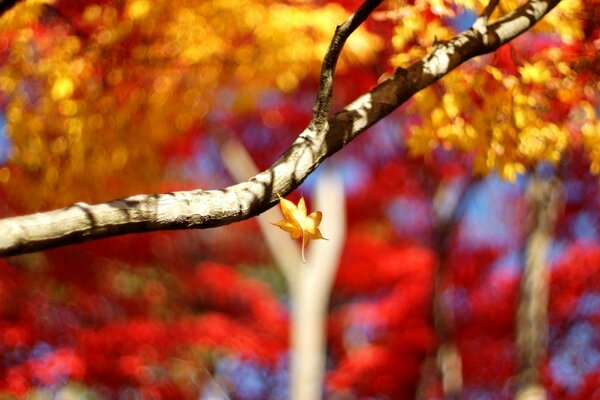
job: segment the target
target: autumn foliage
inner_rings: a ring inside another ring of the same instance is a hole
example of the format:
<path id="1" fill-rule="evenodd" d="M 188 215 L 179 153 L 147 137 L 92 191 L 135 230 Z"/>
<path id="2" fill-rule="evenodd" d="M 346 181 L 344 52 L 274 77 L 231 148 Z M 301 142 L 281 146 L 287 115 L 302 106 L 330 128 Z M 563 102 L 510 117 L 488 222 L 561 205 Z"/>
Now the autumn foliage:
<path id="1" fill-rule="evenodd" d="M 423 362 L 437 351 L 440 341 L 433 314 L 433 296 L 439 290 L 443 314 L 452 320 L 447 335 L 460 349 L 463 399 L 510 399 L 516 390 L 515 319 L 526 237 L 524 185 L 533 172 L 559 175 L 566 189 L 550 252 L 549 346 L 541 371 L 551 399 L 600 399 L 600 207 L 597 184 L 600 167 L 599 77 L 600 1 L 564 0 L 538 26 L 492 54 L 476 58 L 416 95 L 411 101 L 347 147 L 326 165 L 343 176 L 347 193 L 348 231 L 329 306 L 327 372 L 323 391 L 326 398 L 388 399 L 441 398 L 443 390 L 439 376 L 425 381 Z M 220 158 L 220 145 L 230 137 L 244 144 L 260 168 L 268 167 L 310 120 L 321 62 L 335 28 L 359 5 L 359 1 L 187 1 L 95 1 L 22 1 L 0 18 L 0 104 L 5 135 L 0 135 L 0 217 L 65 206 L 76 201 L 97 202 L 133 194 L 194 188 L 217 188 L 233 183 Z M 0 397 L 69 394 L 75 397 L 192 399 L 220 392 L 237 399 L 288 398 L 289 292 L 253 220 L 209 231 L 169 232 L 126 236 L 0 260 Z M 487 3 L 479 0 L 389 0 L 348 40 L 337 72 L 332 110 L 339 109 L 399 67 L 404 67 L 470 24 Z M 323 238 L 318 228 L 322 216 L 299 198 L 312 192 L 311 178 L 291 197 L 280 226 L 310 247 L 309 239 Z M 442 233 L 438 213 L 453 195 L 459 199 L 448 230 Z M 494 19 L 523 3 L 515 0 L 501 0 Z M 304 226 L 290 209 L 303 211 Z"/>

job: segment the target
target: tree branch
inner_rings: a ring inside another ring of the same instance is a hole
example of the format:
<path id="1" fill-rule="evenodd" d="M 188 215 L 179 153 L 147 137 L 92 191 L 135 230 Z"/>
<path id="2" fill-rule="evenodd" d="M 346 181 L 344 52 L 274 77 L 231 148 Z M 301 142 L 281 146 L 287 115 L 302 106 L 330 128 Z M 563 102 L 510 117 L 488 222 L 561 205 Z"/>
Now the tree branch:
<path id="1" fill-rule="evenodd" d="M 335 32 L 323 61 L 320 78 L 320 82 L 317 95 L 317 99 L 313 108 L 313 115 L 310 124 L 318 131 L 323 131 L 327 129 L 327 121 L 333 90 L 333 81 L 335 70 L 339 56 L 347 39 L 353 31 L 361 25 L 377 6 L 381 4 L 382 0 L 366 0 L 355 13 L 350 16 L 343 24 L 337 26 Z"/>
<path id="2" fill-rule="evenodd" d="M 323 160 L 338 151 L 372 125 L 389 114 L 416 93 L 439 79 L 464 62 L 476 56 L 490 52 L 529 29 L 561 0 L 531 0 L 519 8 L 488 25 L 484 33 L 472 28 L 461 33 L 448 42 L 437 44 L 432 52 L 406 69 L 399 69 L 390 77 L 328 119 L 328 130 L 319 134 L 309 127 L 301 133 L 286 152 L 268 169 L 246 181 L 220 190 L 199 190 L 158 194 L 144 194 L 94 205 L 80 203 L 58 210 L 0 220 L 0 256 L 19 254 L 47 249 L 59 246 L 129 233 L 150 231 L 216 227 L 250 218 L 263 212 L 277 203 L 278 195 L 284 196 L 300 185 L 307 176 L 314 171 Z"/>
<path id="3" fill-rule="evenodd" d="M 486 18 L 488 21 L 491 16 L 493 12 L 497 6 L 499 2 L 499 0 L 490 0 L 490 1 L 480 16 Z"/>
<path id="4" fill-rule="evenodd" d="M 281 219 L 281 213 L 276 207 L 268 210 L 257 217 L 257 221 L 262 234 L 273 258 L 276 263 L 280 268 L 288 283 L 289 284 L 294 281 L 295 274 L 297 274 L 299 267 L 303 264 L 296 244 L 290 240 L 289 235 L 283 235 L 283 231 L 273 229 L 272 222 L 277 221 Z M 221 144 L 221 157 L 225 167 L 228 172 L 235 180 L 240 182 L 246 180 L 260 172 L 244 146 L 239 142 L 230 138 L 225 140 Z M 310 252 L 308 259 L 312 258 Z"/>

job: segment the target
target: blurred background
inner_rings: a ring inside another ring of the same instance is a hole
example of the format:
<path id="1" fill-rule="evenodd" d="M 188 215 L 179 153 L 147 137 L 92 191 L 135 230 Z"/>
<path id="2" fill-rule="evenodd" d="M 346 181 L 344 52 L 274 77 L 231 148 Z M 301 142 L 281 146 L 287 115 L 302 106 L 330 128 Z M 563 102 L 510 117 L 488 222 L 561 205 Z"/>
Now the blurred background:
<path id="1" fill-rule="evenodd" d="M 536 28 L 489 55 L 472 60 L 416 96 L 327 161 L 287 198 L 296 203 L 303 195 L 310 211 L 323 210 L 322 234 L 330 240 L 309 243 L 306 264 L 300 261 L 300 244 L 268 223 L 282 219 L 278 208 L 245 222 L 208 230 L 129 235 L 0 260 L 0 398 L 67 399 L 600 399 L 600 199 L 597 192 L 600 163 L 599 83 L 600 1 L 564 0 Z M 360 5 L 360 1 L 22 0 L 0 17 L 0 218 L 68 206 L 77 201 L 100 202 L 135 194 L 226 187 L 270 166 L 308 123 L 316 95 L 321 61 L 335 27 Z M 470 26 L 487 3 L 476 0 L 388 0 L 349 38 L 335 76 L 333 113 L 390 75 L 426 54 L 434 42 L 446 40 Z M 494 18 L 515 9 L 523 1 L 501 0 Z"/>

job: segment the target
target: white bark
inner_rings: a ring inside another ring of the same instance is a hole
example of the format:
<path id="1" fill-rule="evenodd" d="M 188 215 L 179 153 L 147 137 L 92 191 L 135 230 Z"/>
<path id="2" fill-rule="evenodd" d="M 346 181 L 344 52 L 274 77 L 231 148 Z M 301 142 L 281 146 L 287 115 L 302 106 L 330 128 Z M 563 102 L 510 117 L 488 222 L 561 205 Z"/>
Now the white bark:
<path id="1" fill-rule="evenodd" d="M 324 216 L 321 228 L 322 234 L 330 240 L 320 240 L 311 242 L 306 265 L 301 263 L 296 266 L 295 278 L 290 283 L 292 313 L 291 330 L 291 400 L 317 400 L 322 398 L 326 356 L 326 325 L 328 304 L 334 277 L 338 266 L 345 240 L 346 226 L 345 201 L 342 182 L 338 176 L 327 171 L 318 179 L 315 191 L 315 209 L 322 211 Z"/>

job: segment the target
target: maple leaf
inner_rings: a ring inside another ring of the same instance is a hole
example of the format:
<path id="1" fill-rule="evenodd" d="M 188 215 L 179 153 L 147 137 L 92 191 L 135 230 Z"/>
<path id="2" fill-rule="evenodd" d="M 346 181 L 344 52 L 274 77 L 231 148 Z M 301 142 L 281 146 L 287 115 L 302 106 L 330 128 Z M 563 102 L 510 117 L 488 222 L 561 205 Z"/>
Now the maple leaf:
<path id="1" fill-rule="evenodd" d="M 303 197 L 300 198 L 297 207 L 294 203 L 279 196 L 281 210 L 284 216 L 283 220 L 277 223 L 272 224 L 287 232 L 290 232 L 292 239 L 302 238 L 302 259 L 305 263 L 304 249 L 310 240 L 325 239 L 318 228 L 322 218 L 322 212 L 316 211 L 308 215 L 306 205 Z"/>

